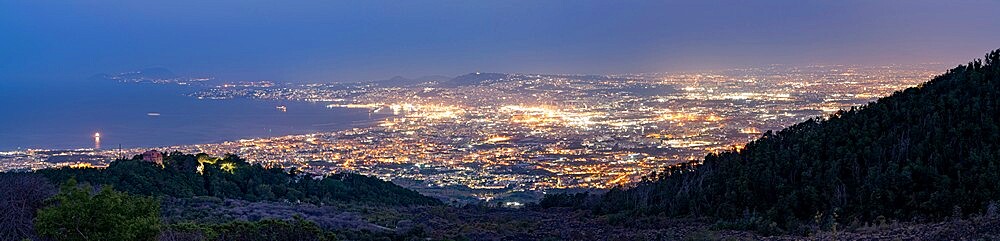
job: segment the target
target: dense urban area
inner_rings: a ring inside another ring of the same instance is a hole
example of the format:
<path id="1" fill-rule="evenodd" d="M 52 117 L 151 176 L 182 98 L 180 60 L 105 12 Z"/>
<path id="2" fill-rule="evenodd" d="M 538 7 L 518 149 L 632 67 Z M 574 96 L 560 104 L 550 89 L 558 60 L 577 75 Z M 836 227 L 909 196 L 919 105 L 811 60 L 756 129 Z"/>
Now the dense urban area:
<path id="1" fill-rule="evenodd" d="M 205 89 L 189 94 L 193 99 L 251 99 L 312 102 L 332 108 L 364 108 L 377 118 L 371 125 L 338 131 L 176 146 L 131 148 L 99 147 L 70 150 L 27 149 L 0 151 L 0 171 L 24 171 L 63 166 L 105 166 L 112 160 L 154 150 L 164 152 L 205 153 L 218 156 L 236 154 L 254 163 L 317 174 L 350 172 L 378 177 L 438 198 L 463 201 L 502 200 L 511 206 L 537 200 L 545 191 L 603 189 L 633 183 L 654 172 L 677 164 L 700 160 L 708 153 L 738 149 L 763 133 L 816 117 L 861 105 L 927 80 L 941 72 L 940 66 L 931 64 L 869 67 L 840 65 L 795 67 L 780 65 L 752 68 L 676 73 L 601 75 L 563 75 L 472 73 L 452 78 L 443 77 L 329 84 L 288 84 L 271 81 L 237 81 L 208 85 L 210 78 L 146 79 L 139 73 L 125 73 L 108 77 L 121 82 L 169 84 L 207 84 Z M 276 106 L 275 111 L 288 111 L 285 106 Z"/>

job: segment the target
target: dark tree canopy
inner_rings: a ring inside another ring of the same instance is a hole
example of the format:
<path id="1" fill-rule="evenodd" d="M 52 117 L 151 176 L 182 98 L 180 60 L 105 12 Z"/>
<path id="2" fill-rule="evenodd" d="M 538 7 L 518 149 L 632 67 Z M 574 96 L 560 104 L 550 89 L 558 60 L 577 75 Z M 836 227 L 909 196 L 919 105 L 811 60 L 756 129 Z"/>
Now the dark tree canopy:
<path id="1" fill-rule="evenodd" d="M 26 173 L 0 173 L 0 240 L 11 240 L 36 239 L 33 222 L 36 210 L 44 206 L 45 200 L 55 194 L 57 189 L 54 185 L 50 184 L 48 180 L 43 177 Z"/>
<path id="2" fill-rule="evenodd" d="M 134 194 L 156 196 L 162 195 L 181 198 L 197 196 L 209 196 L 256 201 L 298 201 L 316 203 L 352 202 L 370 204 L 395 205 L 434 205 L 441 204 L 438 200 L 373 177 L 346 173 L 328 175 L 323 177 L 287 172 L 279 168 L 265 168 L 258 164 L 252 165 L 232 154 L 222 158 L 212 158 L 205 154 L 193 155 L 176 152 L 164 157 L 163 166 L 150 162 L 144 161 L 138 156 L 132 159 L 114 161 L 105 169 L 86 168 L 82 169 L 66 168 L 40 170 L 36 172 L 48 177 L 53 183 L 61 183 L 71 178 L 96 185 L 111 185 L 114 189 Z"/>

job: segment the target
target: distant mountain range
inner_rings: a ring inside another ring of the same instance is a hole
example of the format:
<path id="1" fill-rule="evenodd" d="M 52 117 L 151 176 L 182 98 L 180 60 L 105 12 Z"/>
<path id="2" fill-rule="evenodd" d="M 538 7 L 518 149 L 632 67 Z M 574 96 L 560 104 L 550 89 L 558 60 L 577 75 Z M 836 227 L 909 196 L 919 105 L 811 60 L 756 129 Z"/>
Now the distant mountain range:
<path id="1" fill-rule="evenodd" d="M 571 77 L 577 80 L 606 80 L 625 79 L 611 76 L 591 75 L 569 75 L 547 74 L 519 74 L 497 73 L 484 73 L 476 72 L 459 76 L 443 82 L 438 83 L 438 86 L 443 87 L 479 86 L 518 80 L 545 78 L 562 78 Z"/>
<path id="2" fill-rule="evenodd" d="M 452 77 L 445 76 L 441 75 L 430 75 L 428 76 L 423 76 L 415 78 L 408 78 L 401 76 L 395 76 L 389 79 L 384 80 L 374 81 L 376 83 L 387 86 L 409 86 L 423 84 L 428 83 L 445 81 L 451 79 Z"/>
<path id="3" fill-rule="evenodd" d="M 507 80 L 509 80 L 513 75 L 509 74 L 497 73 L 480 73 L 471 73 L 459 76 L 443 82 L 437 84 L 442 87 L 453 87 L 468 86 L 481 85 Z"/>

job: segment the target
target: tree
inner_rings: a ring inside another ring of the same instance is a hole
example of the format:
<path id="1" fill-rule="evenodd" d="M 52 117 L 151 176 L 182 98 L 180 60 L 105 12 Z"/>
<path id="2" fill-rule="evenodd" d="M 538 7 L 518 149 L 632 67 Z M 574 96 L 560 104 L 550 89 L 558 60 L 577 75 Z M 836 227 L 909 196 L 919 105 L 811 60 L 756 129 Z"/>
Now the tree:
<path id="1" fill-rule="evenodd" d="M 163 166 L 142 160 L 140 155 L 132 159 L 116 160 L 103 169 L 91 168 L 60 168 L 39 170 L 35 173 L 45 176 L 53 183 L 60 183 L 72 179 L 97 185 L 109 185 L 120 191 L 136 195 L 181 197 L 208 196 L 256 201 L 264 200 L 273 201 L 302 201 L 314 203 L 357 202 L 369 204 L 402 205 L 441 205 L 439 200 L 374 177 L 346 173 L 327 175 L 320 179 L 310 175 L 287 172 L 277 167 L 266 168 L 258 164 L 251 164 L 239 157 L 231 154 L 218 159 L 204 154 L 192 155 L 175 152 L 165 157 Z"/>
<path id="2" fill-rule="evenodd" d="M 56 188 L 43 177 L 24 173 L 0 173 L 0 240 L 12 240 L 33 239 L 35 235 L 32 219 L 33 221 L 36 211 L 44 205 L 44 201 L 56 193 Z"/>
<path id="3" fill-rule="evenodd" d="M 148 197 L 135 196 L 116 191 L 106 186 L 94 195 L 90 190 L 94 189 L 88 185 L 78 185 L 75 180 L 71 179 L 61 187 L 61 191 L 55 196 L 49 200 L 50 205 L 39 210 L 35 222 L 35 226 L 39 235 L 57 240 L 154 240 L 158 234 L 160 221 L 159 214 L 160 208 L 158 200 Z"/>

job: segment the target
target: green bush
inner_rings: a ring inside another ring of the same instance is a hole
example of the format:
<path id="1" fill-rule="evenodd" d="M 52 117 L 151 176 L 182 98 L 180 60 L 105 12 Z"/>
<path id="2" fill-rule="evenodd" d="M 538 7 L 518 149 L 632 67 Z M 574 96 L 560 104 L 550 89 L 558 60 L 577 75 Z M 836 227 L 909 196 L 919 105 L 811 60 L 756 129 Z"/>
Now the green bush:
<path id="1" fill-rule="evenodd" d="M 106 186 L 94 195 L 91 191 L 93 188 L 87 185 L 79 185 L 72 178 L 63 185 L 60 192 L 48 201 L 49 205 L 39 210 L 35 222 L 36 231 L 41 236 L 58 240 L 154 240 L 158 234 L 160 221 L 159 214 L 160 207 L 158 201 L 153 198 L 129 195 L 124 193 L 115 191 Z"/>

